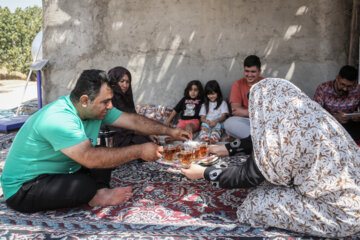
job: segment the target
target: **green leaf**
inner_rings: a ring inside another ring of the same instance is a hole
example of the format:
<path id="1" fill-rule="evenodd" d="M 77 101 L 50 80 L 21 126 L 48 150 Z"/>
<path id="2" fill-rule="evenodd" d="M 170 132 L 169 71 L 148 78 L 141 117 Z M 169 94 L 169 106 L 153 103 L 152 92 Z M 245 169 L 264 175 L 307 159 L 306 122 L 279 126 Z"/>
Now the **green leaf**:
<path id="1" fill-rule="evenodd" d="M 4 8 L 0 7 L 0 62 L 1 66 L 5 66 L 9 72 L 14 71 L 18 71 L 26 74 L 28 71 L 28 67 L 32 64 L 31 49 L 31 44 L 37 33 L 41 30 L 42 18 L 42 9 L 36 6 L 34 7 L 28 7 L 24 10 L 17 8 L 13 14 L 7 7 Z"/>

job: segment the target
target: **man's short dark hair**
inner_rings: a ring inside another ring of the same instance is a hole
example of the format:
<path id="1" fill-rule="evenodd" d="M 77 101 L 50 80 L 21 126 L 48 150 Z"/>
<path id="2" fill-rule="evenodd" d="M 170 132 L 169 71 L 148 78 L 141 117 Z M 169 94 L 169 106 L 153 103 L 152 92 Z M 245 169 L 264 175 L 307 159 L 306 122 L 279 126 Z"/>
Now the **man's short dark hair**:
<path id="1" fill-rule="evenodd" d="M 256 66 L 260 71 L 261 67 L 261 62 L 259 57 L 255 55 L 250 55 L 246 57 L 244 61 L 244 67 L 251 67 Z"/>
<path id="2" fill-rule="evenodd" d="M 357 81 L 358 77 L 358 70 L 354 67 L 349 65 L 345 65 L 340 69 L 339 74 L 338 74 L 340 78 L 343 78 L 349 81 Z"/>
<path id="3" fill-rule="evenodd" d="M 70 96 L 71 101 L 74 102 L 78 102 L 81 96 L 84 95 L 88 95 L 89 98 L 92 102 L 99 93 L 101 86 L 105 83 L 109 85 L 109 80 L 105 71 L 101 70 L 91 69 L 89 70 L 84 70 L 81 74 L 77 81 L 75 88 L 71 91 Z"/>

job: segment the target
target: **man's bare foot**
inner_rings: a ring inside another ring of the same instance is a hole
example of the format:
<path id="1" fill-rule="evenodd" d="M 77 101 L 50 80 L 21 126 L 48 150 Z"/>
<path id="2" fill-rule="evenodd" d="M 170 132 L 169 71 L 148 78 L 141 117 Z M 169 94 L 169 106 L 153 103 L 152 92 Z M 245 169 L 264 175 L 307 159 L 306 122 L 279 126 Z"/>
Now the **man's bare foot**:
<path id="1" fill-rule="evenodd" d="M 113 189 L 105 188 L 99 189 L 94 197 L 90 200 L 88 204 L 92 207 L 97 206 L 102 206 L 102 207 L 122 204 L 128 201 L 132 196 L 132 188 L 130 187 L 118 187 Z"/>
<path id="2" fill-rule="evenodd" d="M 209 148 L 209 152 L 221 157 L 222 156 L 228 156 L 229 154 L 228 150 L 226 149 L 225 145 L 210 145 Z"/>

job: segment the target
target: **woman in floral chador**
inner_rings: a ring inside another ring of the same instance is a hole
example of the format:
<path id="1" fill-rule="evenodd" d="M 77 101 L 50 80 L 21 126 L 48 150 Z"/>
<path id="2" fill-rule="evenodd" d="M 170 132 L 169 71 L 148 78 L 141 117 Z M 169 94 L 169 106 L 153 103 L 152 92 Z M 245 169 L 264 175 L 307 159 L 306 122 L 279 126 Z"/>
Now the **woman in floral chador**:
<path id="1" fill-rule="evenodd" d="M 342 237 L 351 235 L 360 231 L 360 149 L 335 118 L 291 83 L 282 79 L 269 78 L 261 81 L 252 87 L 249 99 L 250 103 L 249 114 L 251 123 L 252 155 L 244 165 L 249 171 L 245 171 L 241 167 L 234 167 L 236 171 L 213 167 L 205 168 L 193 165 L 188 169 L 182 169 L 183 173 L 191 179 L 204 177 L 210 181 L 217 182 L 219 186 L 236 187 L 254 186 L 262 182 L 264 177 L 265 181 L 250 192 L 246 199 L 238 209 L 237 214 L 240 222 L 257 227 L 265 227 L 270 226 L 322 237 Z M 220 147 L 228 153 L 230 148 Z"/>

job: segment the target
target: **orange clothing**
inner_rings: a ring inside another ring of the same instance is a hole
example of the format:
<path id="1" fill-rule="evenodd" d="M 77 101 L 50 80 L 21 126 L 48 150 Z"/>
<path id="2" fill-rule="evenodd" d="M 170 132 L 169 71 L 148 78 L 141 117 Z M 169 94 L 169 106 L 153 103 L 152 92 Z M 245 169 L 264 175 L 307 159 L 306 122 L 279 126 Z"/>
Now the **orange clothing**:
<path id="1" fill-rule="evenodd" d="M 230 103 L 240 103 L 241 105 L 242 106 L 248 108 L 248 100 L 247 95 L 251 87 L 252 86 L 248 86 L 248 85 L 245 78 L 241 78 L 241 79 L 234 82 L 231 89 L 230 99 Z M 262 78 L 264 77 L 259 77 L 260 80 L 264 79 Z"/>

